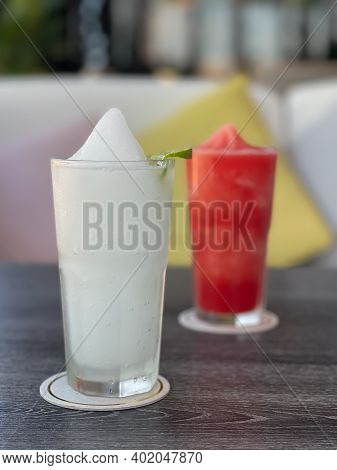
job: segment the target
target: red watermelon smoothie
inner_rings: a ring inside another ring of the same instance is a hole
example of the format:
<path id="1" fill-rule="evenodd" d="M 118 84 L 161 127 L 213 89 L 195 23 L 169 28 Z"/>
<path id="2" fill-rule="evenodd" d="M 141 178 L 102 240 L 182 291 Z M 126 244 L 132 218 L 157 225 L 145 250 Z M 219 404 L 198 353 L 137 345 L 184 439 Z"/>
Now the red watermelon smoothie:
<path id="1" fill-rule="evenodd" d="M 276 156 L 275 149 L 249 146 L 240 136 L 232 125 L 226 125 L 200 146 L 193 149 L 193 158 L 187 162 L 187 167 L 191 237 L 194 264 L 193 269 L 197 312 L 206 319 L 223 321 L 236 325 L 252 325 L 260 322 L 264 301 L 265 265 L 267 246 L 267 240 L 271 219 Z"/>

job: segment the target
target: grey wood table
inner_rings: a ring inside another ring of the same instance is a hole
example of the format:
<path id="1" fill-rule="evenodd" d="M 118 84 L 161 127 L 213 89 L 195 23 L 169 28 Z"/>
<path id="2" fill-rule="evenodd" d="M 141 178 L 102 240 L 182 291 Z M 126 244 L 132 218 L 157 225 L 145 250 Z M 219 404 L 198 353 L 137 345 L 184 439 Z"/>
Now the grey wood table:
<path id="1" fill-rule="evenodd" d="M 191 275 L 189 270 L 169 269 L 168 276 L 163 333 L 161 373 L 171 381 L 172 390 L 164 400 L 150 406 L 133 410 L 103 413 L 71 411 L 50 405 L 39 398 L 39 385 L 45 378 L 59 370 L 64 362 L 59 290 L 57 271 L 55 266 L 32 266 L 0 265 L 0 447 L 7 449 L 168 449 L 178 448 L 199 449 L 228 449 L 337 448 L 337 324 L 336 271 L 315 270 L 311 268 L 271 272 L 269 286 L 269 308 L 278 313 L 281 323 L 277 329 L 254 337 L 240 336 L 224 337 L 187 331 L 177 324 L 177 313 L 192 303 Z"/>

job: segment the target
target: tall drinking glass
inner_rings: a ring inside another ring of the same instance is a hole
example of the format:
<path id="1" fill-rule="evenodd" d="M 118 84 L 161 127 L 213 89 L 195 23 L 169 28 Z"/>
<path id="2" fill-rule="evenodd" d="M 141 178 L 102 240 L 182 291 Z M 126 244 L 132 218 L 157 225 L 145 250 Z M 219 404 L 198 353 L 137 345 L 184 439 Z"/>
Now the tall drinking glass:
<path id="1" fill-rule="evenodd" d="M 275 151 L 270 148 L 249 147 L 241 149 L 230 149 L 197 147 L 193 151 L 193 158 L 187 164 L 190 210 L 190 219 L 194 266 L 195 299 L 198 315 L 207 320 L 224 322 L 234 325 L 257 325 L 261 320 L 261 314 L 264 308 L 265 266 L 268 234 L 271 218 L 276 157 Z"/>
<path id="2" fill-rule="evenodd" d="M 147 161 L 137 162 L 95 162 L 55 159 L 51 161 L 62 301 L 66 364 L 68 382 L 75 390 L 90 395 L 116 397 L 123 397 L 146 392 L 152 389 L 158 377 L 164 288 L 169 236 L 170 210 L 174 164 L 173 159 L 162 162 Z"/>

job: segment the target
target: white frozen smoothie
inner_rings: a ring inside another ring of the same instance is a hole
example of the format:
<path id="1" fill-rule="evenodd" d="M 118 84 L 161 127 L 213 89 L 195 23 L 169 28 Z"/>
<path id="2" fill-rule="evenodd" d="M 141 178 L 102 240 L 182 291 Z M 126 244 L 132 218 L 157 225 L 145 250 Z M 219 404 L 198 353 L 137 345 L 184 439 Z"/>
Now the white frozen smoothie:
<path id="1" fill-rule="evenodd" d="M 112 109 L 104 115 L 80 150 L 68 160 L 52 160 L 53 186 L 61 287 L 67 369 L 69 383 L 78 391 L 88 394 L 121 397 L 149 391 L 154 385 L 158 376 L 164 283 L 167 260 L 170 215 L 169 204 L 171 200 L 173 173 L 173 162 L 158 163 L 147 160 L 141 147 L 132 134 L 121 112 L 116 109 Z M 164 174 L 163 165 L 167 168 Z"/>
<path id="2" fill-rule="evenodd" d="M 112 108 L 103 115 L 84 144 L 69 160 L 81 160 L 105 162 L 114 161 L 145 161 L 146 157 L 142 148 L 131 132 L 121 111 L 116 108 Z"/>

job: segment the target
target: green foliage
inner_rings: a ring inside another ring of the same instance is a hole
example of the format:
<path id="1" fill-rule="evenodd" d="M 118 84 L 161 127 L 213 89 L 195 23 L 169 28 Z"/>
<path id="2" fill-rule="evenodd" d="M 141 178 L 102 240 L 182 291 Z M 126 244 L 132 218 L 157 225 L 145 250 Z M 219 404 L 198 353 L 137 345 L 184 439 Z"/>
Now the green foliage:
<path id="1" fill-rule="evenodd" d="M 42 72 L 48 70 L 48 68 L 29 42 L 25 36 L 21 29 L 22 28 L 45 57 L 52 63 L 62 59 L 65 45 L 64 40 L 64 21 L 62 14 L 63 1 L 49 0 L 7 0 L 5 4 L 15 18 L 20 27 L 15 22 L 3 7 L 0 6 L 0 73 L 25 73 Z"/>

